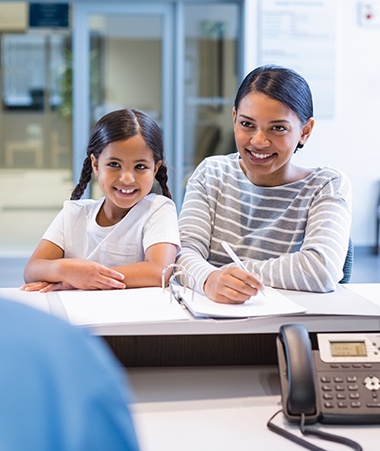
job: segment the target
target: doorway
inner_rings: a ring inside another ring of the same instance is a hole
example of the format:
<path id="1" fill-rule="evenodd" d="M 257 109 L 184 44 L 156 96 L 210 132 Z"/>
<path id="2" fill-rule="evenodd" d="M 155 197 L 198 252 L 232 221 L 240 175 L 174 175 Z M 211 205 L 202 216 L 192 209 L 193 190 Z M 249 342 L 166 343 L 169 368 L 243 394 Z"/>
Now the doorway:
<path id="1" fill-rule="evenodd" d="M 142 109 L 154 117 L 161 127 L 163 133 L 169 180 L 169 186 L 178 209 L 181 205 L 187 179 L 199 162 L 207 156 L 234 151 L 231 114 L 234 96 L 241 77 L 239 73 L 240 61 L 239 47 L 240 39 L 240 2 L 179 2 L 151 4 L 138 4 L 79 4 L 76 9 L 75 22 L 78 26 L 74 35 L 74 55 L 86 55 L 90 57 L 73 59 L 76 69 L 74 76 L 74 110 L 79 120 L 74 121 L 74 180 L 79 178 L 89 130 L 99 117 L 113 109 L 132 107 Z M 89 196 L 100 197 L 101 193 L 93 183 Z M 92 78 L 99 81 L 98 86 Z"/>
<path id="2" fill-rule="evenodd" d="M 25 29 L 24 32 L 0 33 L 1 72 L 0 143 L 0 212 L 1 218 L 0 251 L 1 255 L 16 255 L 30 253 L 39 240 L 43 232 L 60 209 L 72 186 L 72 135 L 71 94 L 67 95 L 64 85 L 70 75 L 71 33 L 67 30 L 58 33 L 52 30 L 35 30 Z"/>

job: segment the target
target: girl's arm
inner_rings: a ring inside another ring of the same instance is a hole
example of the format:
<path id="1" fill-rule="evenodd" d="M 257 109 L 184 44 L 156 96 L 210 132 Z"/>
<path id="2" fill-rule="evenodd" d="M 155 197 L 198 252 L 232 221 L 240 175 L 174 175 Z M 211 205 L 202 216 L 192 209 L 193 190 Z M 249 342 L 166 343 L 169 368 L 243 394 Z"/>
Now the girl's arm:
<path id="1" fill-rule="evenodd" d="M 94 262 L 82 259 L 70 258 L 63 258 L 64 253 L 61 248 L 47 240 L 42 240 L 25 267 L 24 276 L 26 283 L 20 288 L 26 291 L 40 291 L 44 292 L 61 289 L 70 289 L 74 288 L 86 290 L 134 288 L 148 286 L 161 286 L 162 280 L 162 272 L 165 267 L 175 262 L 177 251 L 177 246 L 169 243 L 159 243 L 151 246 L 147 249 L 144 262 L 126 265 L 114 268 L 109 268 Z M 165 276 L 166 285 L 171 274 L 169 270 Z"/>
<path id="2" fill-rule="evenodd" d="M 162 282 L 162 272 L 167 266 L 175 262 L 178 249 L 175 244 L 165 242 L 163 243 L 158 243 L 151 246 L 145 251 L 145 260 L 142 262 L 125 265 L 112 268 L 116 271 L 124 275 L 124 281 L 126 288 L 133 288 L 155 286 L 161 286 Z M 171 271 L 167 271 L 165 275 L 165 284 L 167 284 L 171 275 Z"/>
<path id="3" fill-rule="evenodd" d="M 24 272 L 24 280 L 27 283 L 20 288 L 26 291 L 50 291 L 56 289 L 81 289 L 85 290 L 104 289 L 121 289 L 126 287 L 123 281 L 124 277 L 121 273 L 94 262 L 83 259 L 69 258 L 64 258 L 64 251 L 58 246 L 47 240 L 41 240 L 26 266 Z"/>

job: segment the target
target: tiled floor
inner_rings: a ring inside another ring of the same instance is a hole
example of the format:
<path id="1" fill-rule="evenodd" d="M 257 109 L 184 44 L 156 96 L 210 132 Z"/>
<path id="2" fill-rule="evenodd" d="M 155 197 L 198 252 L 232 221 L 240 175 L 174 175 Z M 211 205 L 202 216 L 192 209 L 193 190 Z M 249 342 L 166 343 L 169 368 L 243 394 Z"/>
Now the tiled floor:
<path id="1" fill-rule="evenodd" d="M 353 271 L 350 283 L 380 283 L 380 256 L 365 254 L 362 252 L 355 252 Z M 21 285 L 23 282 L 23 269 L 27 259 L 25 258 L 0 258 L 0 287 L 13 287 Z"/>

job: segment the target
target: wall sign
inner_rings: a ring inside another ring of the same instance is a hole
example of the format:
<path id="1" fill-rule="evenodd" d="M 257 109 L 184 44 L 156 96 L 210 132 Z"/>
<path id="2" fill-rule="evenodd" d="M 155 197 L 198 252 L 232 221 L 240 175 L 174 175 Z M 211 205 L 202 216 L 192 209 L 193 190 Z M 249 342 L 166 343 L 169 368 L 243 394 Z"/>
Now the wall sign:
<path id="1" fill-rule="evenodd" d="M 258 20 L 259 32 L 259 41 L 258 58 L 259 64 L 276 64 L 294 69 L 302 75 L 308 82 L 313 94 L 315 116 L 319 118 L 331 118 L 334 114 L 335 84 L 335 2 L 328 0 L 309 1 L 299 0 L 284 1 L 280 0 L 260 0 Z"/>
<path id="2" fill-rule="evenodd" d="M 32 28 L 38 27 L 39 28 L 69 28 L 69 3 L 31 3 L 29 6 L 29 27 Z"/>

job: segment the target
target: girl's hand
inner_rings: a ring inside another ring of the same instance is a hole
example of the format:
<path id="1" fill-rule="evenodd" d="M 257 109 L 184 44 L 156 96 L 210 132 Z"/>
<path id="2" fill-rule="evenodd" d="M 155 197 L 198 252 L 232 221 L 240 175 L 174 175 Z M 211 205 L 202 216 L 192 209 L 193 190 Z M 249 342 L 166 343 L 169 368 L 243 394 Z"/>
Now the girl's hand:
<path id="1" fill-rule="evenodd" d="M 41 260 L 45 266 L 52 268 L 51 273 L 54 282 L 46 281 L 28 282 L 20 288 L 25 291 L 38 291 L 46 293 L 52 291 L 78 289 L 85 290 L 94 290 L 123 289 L 127 287 L 123 281 L 125 276 L 121 273 L 113 269 L 108 268 L 95 262 L 82 259 L 68 258 L 66 259 L 62 258 L 54 260 Z M 33 264 L 37 265 L 39 261 L 35 260 Z"/>
<path id="2" fill-rule="evenodd" d="M 254 275 L 234 266 L 228 266 L 220 270 L 215 271 L 209 275 L 204 285 L 204 291 L 207 297 L 215 302 L 224 303 L 239 304 L 243 303 L 251 297 L 257 295 L 259 291 L 264 289 L 262 282 Z"/>
<path id="3" fill-rule="evenodd" d="M 32 282 L 23 284 L 20 288 L 20 290 L 25 291 L 31 292 L 35 291 L 39 291 L 43 290 L 50 285 L 52 285 L 48 282 L 39 281 L 37 282 Z"/>
<path id="4" fill-rule="evenodd" d="M 127 288 L 126 287 L 123 274 L 113 269 L 104 266 L 98 263 L 81 259 L 61 259 L 60 263 L 62 274 L 62 288 L 58 287 L 54 289 L 69 289 L 94 290 L 121 289 Z"/>
<path id="5" fill-rule="evenodd" d="M 25 284 L 20 287 L 21 290 L 26 291 L 38 291 L 42 293 L 45 293 L 53 291 L 70 290 L 75 289 L 74 287 L 66 283 L 60 282 L 52 283 L 48 282 L 44 282 L 40 281 L 42 282 L 33 282 Z"/>

